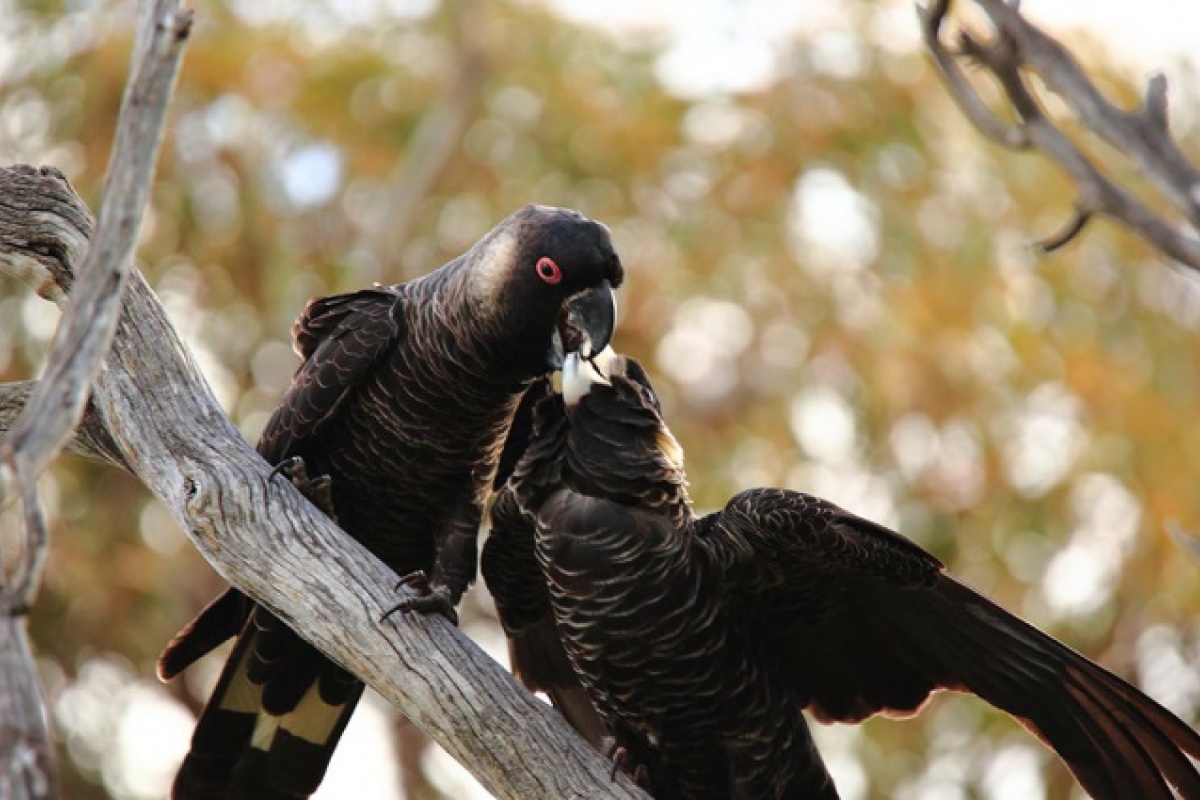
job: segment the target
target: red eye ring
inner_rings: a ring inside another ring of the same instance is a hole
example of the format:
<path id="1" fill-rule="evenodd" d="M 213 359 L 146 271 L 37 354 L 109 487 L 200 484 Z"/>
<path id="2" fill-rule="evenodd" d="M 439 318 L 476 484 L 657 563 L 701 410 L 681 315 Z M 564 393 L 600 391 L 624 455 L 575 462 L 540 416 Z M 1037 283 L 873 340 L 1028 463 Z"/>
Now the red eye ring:
<path id="1" fill-rule="evenodd" d="M 563 275 L 560 267 L 550 257 L 542 257 L 537 261 L 535 269 L 539 277 L 546 283 L 551 285 L 555 285 L 561 282 Z"/>

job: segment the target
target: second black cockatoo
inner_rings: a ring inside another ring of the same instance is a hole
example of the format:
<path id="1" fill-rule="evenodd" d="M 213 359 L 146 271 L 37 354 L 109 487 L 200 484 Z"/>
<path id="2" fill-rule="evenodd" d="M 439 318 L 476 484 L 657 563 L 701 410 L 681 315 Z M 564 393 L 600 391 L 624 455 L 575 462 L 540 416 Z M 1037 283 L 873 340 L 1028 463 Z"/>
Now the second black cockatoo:
<path id="1" fill-rule="evenodd" d="M 537 407 L 533 437 L 509 484 L 516 502 L 537 520 L 531 549 L 545 579 L 514 593 L 513 566 L 492 585 L 511 635 L 525 636 L 549 610 L 573 674 L 555 673 L 554 661 L 523 667 L 547 686 L 567 686 L 576 678 L 630 762 L 645 770 L 656 799 L 832 800 L 838 794 L 810 735 L 803 711 L 824 722 L 857 722 L 876 714 L 911 716 L 939 689 L 971 693 L 1009 714 L 1057 753 L 1087 792 L 1098 800 L 1200 800 L 1200 776 L 1191 760 L 1200 756 L 1200 734 L 1134 686 L 996 605 L 947 573 L 937 558 L 893 531 L 808 494 L 776 488 L 744 490 L 715 513 L 697 517 L 688 498 L 682 451 L 666 426 L 647 375 L 635 361 L 606 352 L 591 360 L 570 356 L 564 369 L 563 398 L 553 397 Z M 494 565 L 506 562 L 499 554 L 485 554 Z"/>

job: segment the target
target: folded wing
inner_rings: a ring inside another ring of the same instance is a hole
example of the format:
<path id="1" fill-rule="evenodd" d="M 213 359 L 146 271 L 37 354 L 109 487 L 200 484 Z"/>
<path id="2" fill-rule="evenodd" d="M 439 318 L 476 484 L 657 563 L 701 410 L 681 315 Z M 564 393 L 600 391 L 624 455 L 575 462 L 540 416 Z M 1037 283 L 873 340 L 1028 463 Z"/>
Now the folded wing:
<path id="1" fill-rule="evenodd" d="M 404 332 L 396 308 L 401 299 L 393 289 L 381 287 L 312 300 L 293 326 L 294 345 L 304 360 L 279 406 L 268 422 L 259 441 L 258 450 L 272 465 L 285 457 L 302 453 L 306 443 L 319 436 L 347 397 L 365 381 L 370 371 L 376 368 L 385 354 L 396 346 Z"/>
<path id="2" fill-rule="evenodd" d="M 511 487 L 504 487 L 492 506 L 492 528 L 482 553 L 481 572 L 495 600 L 498 614 L 507 638 L 512 671 L 530 691 L 543 691 L 572 727 L 594 745 L 600 745 L 607 732 L 605 727 L 571 665 L 559 635 L 552 610 L 546 581 L 535 558 L 535 522 L 520 511 Z"/>

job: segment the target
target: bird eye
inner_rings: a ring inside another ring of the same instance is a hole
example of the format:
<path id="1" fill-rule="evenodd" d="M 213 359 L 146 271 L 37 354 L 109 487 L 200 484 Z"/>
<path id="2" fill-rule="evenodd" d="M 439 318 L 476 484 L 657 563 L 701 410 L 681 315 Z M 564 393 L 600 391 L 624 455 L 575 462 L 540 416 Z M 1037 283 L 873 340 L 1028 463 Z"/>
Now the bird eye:
<path id="1" fill-rule="evenodd" d="M 646 402 L 657 409 L 659 404 L 656 396 L 652 390 L 648 387 L 642 385 L 641 390 L 641 394 Z"/>
<path id="2" fill-rule="evenodd" d="M 562 279 L 562 272 L 560 267 L 553 260 L 548 257 L 541 257 L 536 264 L 536 271 L 539 277 L 546 283 L 552 285 L 558 284 Z"/>

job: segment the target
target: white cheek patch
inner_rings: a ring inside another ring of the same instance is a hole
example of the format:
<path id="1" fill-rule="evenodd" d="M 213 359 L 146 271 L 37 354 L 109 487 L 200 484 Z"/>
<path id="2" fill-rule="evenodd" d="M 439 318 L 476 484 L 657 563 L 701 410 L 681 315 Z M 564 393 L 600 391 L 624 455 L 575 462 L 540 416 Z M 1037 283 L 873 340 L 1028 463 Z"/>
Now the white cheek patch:
<path id="1" fill-rule="evenodd" d="M 476 245 L 482 249 L 471 269 L 470 278 L 473 295 L 483 301 L 497 296 L 510 280 L 512 263 L 517 249 L 517 241 L 513 232 L 504 229 Z M 483 307 L 487 308 L 496 306 L 486 302 Z"/>

